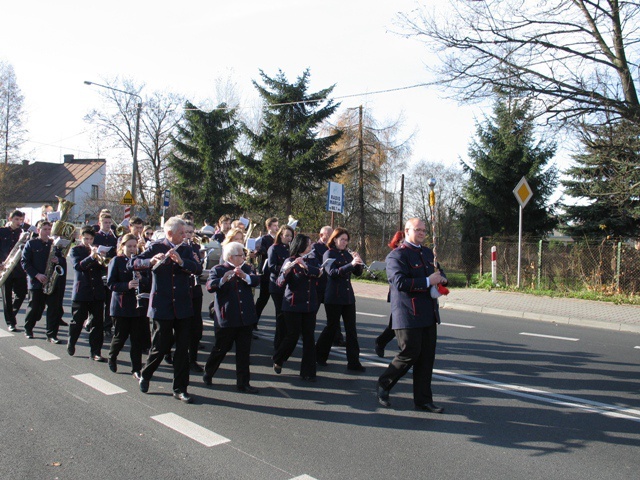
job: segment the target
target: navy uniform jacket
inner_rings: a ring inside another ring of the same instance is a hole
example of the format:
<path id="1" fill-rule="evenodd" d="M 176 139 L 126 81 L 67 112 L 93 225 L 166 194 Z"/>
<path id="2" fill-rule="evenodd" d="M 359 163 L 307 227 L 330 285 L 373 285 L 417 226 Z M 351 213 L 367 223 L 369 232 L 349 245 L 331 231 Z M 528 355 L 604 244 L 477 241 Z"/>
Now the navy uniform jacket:
<path id="1" fill-rule="evenodd" d="M 225 234 L 221 231 L 218 232 L 217 232 L 213 235 L 213 239 L 218 242 L 221 243 L 223 242 L 225 238 Z"/>
<path id="2" fill-rule="evenodd" d="M 110 251 L 104 255 L 106 258 L 112 258 L 116 256 L 117 252 L 117 248 L 118 240 L 113 232 L 105 233 L 101 231 L 97 231 L 95 235 L 93 245 L 96 246 L 106 246 L 111 247 Z"/>
<path id="3" fill-rule="evenodd" d="M 278 286 L 277 281 L 282 265 L 287 258 L 289 258 L 289 246 L 284 244 L 274 244 L 269 248 L 268 253 L 267 267 L 270 276 L 269 279 L 269 293 L 284 293 L 284 289 Z"/>
<path id="4" fill-rule="evenodd" d="M 27 274 L 28 286 L 29 290 L 42 290 L 43 284 L 35 278 L 37 274 L 44 274 L 45 272 L 53 240 L 50 238 L 46 244 L 38 237 L 27 242 L 23 251 L 21 262 L 22 267 Z M 56 256 L 58 260 L 58 264 L 64 269 L 65 274 L 59 277 L 58 281 L 66 279 L 66 273 L 67 265 L 66 260 L 62 255 L 59 248 L 56 248 Z"/>
<path id="5" fill-rule="evenodd" d="M 191 281 L 192 283 L 192 298 L 203 297 L 203 292 L 200 283 L 199 279 L 199 275 L 192 275 Z M 199 253 L 201 249 L 201 245 L 193 243 L 191 245 L 193 252 L 193 259 L 200 264 L 202 264 L 202 260 L 200 258 Z"/>
<path id="6" fill-rule="evenodd" d="M 278 285 L 285 288 L 285 290 L 282 307 L 282 311 L 299 312 L 311 312 L 315 313 L 318 307 L 317 290 L 316 285 L 318 277 L 322 274 L 318 260 L 311 256 L 304 259 L 307 269 L 305 269 L 298 265 L 293 266 L 287 273 L 283 267 L 278 278 Z M 292 262 L 296 259 L 292 257 L 287 260 Z"/>
<path id="7" fill-rule="evenodd" d="M 335 259 L 334 262 L 325 265 L 325 271 L 327 275 L 327 285 L 325 290 L 324 301 L 325 304 L 335 304 L 346 305 L 355 304 L 355 297 L 351 283 L 351 273 L 359 277 L 362 273 L 364 268 L 362 265 L 352 266 L 353 256 L 346 250 L 332 249 L 328 249 L 323 258 L 323 263 L 330 259 Z"/>
<path id="8" fill-rule="evenodd" d="M 129 270 L 127 266 L 129 259 L 125 256 L 119 255 L 109 263 L 107 277 L 107 286 L 113 293 L 111 297 L 110 310 L 110 315 L 116 317 L 138 317 L 143 316 L 145 312 L 143 307 L 137 309 L 137 294 L 136 289 L 129 288 L 129 283 L 134 277 L 133 271 Z M 139 292 L 149 292 L 149 287 L 151 282 L 145 272 L 141 272 Z"/>
<path id="9" fill-rule="evenodd" d="M 206 286 L 208 291 L 215 293 L 214 307 L 219 328 L 239 327 L 257 324 L 257 319 L 252 288 L 258 286 L 261 278 L 257 275 L 253 274 L 250 265 L 242 264 L 242 271 L 249 275 L 249 283 L 243 279 L 235 276 L 221 285 L 220 282 L 225 273 L 235 268 L 226 262 L 211 269 Z"/>
<path id="10" fill-rule="evenodd" d="M 104 268 L 100 265 L 96 259 L 90 258 L 91 250 L 87 247 L 83 245 L 76 245 L 71 249 L 70 254 L 71 262 L 75 272 L 75 276 L 73 288 L 72 301 L 82 302 L 83 301 L 104 301 L 106 296 L 105 293 L 104 283 L 102 279 Z"/>
<path id="11" fill-rule="evenodd" d="M 430 289 L 427 285 L 427 277 L 435 271 L 433 262 L 434 258 L 432 250 L 426 247 L 417 248 L 405 242 L 396 249 L 389 253 L 386 259 L 386 269 L 390 287 L 390 293 L 392 320 L 392 329 L 419 328 L 433 326 L 438 320 L 437 315 L 437 302 L 431 298 Z M 440 274 L 444 275 L 441 269 Z"/>
<path id="12" fill-rule="evenodd" d="M 314 252 L 314 256 L 319 262 L 321 264 L 323 260 L 325 252 L 329 249 L 325 243 L 318 241 L 312 245 L 312 252 Z M 324 299 L 327 281 L 327 275 L 321 275 L 317 280 L 317 294 L 319 303 L 323 303 Z"/>
<path id="13" fill-rule="evenodd" d="M 152 282 L 148 313 L 146 314 L 151 318 L 161 320 L 181 319 L 193 316 L 193 309 L 191 292 L 192 274 L 198 275 L 202 274 L 202 265 L 193 259 L 193 250 L 189 245 L 183 244 L 176 250 L 183 262 L 183 267 L 169 259 L 162 265 L 152 272 Z M 149 243 L 146 250 L 129 261 L 128 268 L 134 270 L 147 271 L 151 269 L 151 258 L 160 253 L 166 253 L 172 248 L 170 243 L 166 238 L 160 241 Z"/>
<path id="14" fill-rule="evenodd" d="M 25 233 L 22 228 L 13 229 L 9 226 L 0 228 L 0 262 L 4 262 L 22 234 Z M 20 265 L 16 265 L 9 277 L 10 278 L 25 278 L 25 271 Z"/>
<path id="15" fill-rule="evenodd" d="M 274 238 L 270 234 L 266 234 L 259 238 L 256 243 L 257 250 L 258 256 L 258 265 L 259 269 L 267 280 L 269 278 L 269 274 L 267 269 L 262 270 L 268 258 L 268 251 L 270 247 L 274 244 Z"/>

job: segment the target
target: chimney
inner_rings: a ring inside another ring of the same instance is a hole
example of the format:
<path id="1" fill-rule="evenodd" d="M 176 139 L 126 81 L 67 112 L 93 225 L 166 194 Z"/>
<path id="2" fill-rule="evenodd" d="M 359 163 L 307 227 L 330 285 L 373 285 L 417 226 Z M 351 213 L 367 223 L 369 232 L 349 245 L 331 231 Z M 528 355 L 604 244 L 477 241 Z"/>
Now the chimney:
<path id="1" fill-rule="evenodd" d="M 29 165 L 30 161 L 28 160 L 22 160 L 22 165 L 25 166 Z"/>
<path id="2" fill-rule="evenodd" d="M 74 160 L 74 155 L 72 154 L 65 154 L 64 157 L 64 163 L 72 163 Z"/>

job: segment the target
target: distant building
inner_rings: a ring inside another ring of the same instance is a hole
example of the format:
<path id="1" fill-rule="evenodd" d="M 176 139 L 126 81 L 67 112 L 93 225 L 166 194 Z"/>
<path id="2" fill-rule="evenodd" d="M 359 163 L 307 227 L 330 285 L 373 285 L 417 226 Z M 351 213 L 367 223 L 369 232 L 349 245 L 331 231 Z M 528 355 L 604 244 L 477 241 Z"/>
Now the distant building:
<path id="1" fill-rule="evenodd" d="M 13 178 L 20 178 L 22 183 L 12 202 L 17 207 L 27 207 L 39 211 L 43 204 L 51 204 L 56 211 L 58 202 L 56 195 L 75 203 L 70 213 L 68 221 L 76 223 L 83 223 L 90 218 L 94 217 L 103 202 L 105 192 L 106 164 L 106 159 L 75 159 L 74 155 L 66 154 L 63 163 L 36 162 L 30 163 L 26 161 L 21 164 L 13 164 Z"/>

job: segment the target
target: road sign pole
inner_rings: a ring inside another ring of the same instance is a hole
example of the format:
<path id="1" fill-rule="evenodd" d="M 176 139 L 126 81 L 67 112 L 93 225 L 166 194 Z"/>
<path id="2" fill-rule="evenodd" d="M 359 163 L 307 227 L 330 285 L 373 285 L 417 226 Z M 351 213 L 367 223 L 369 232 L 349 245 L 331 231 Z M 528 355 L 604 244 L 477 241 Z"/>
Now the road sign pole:
<path id="1" fill-rule="evenodd" d="M 517 279 L 517 288 L 520 288 L 521 268 L 521 261 L 522 239 L 523 215 L 523 211 L 524 207 L 520 204 L 519 213 L 519 225 L 518 248 L 518 256 Z"/>

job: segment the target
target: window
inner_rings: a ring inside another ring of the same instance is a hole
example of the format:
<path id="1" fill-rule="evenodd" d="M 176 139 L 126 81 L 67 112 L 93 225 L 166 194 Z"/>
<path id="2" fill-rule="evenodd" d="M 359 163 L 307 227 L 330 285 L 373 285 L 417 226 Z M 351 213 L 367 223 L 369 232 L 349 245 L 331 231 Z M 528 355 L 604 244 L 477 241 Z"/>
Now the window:
<path id="1" fill-rule="evenodd" d="M 92 185 L 91 188 L 91 199 L 96 200 L 99 198 L 99 186 L 97 185 Z"/>

